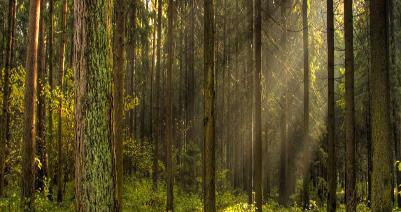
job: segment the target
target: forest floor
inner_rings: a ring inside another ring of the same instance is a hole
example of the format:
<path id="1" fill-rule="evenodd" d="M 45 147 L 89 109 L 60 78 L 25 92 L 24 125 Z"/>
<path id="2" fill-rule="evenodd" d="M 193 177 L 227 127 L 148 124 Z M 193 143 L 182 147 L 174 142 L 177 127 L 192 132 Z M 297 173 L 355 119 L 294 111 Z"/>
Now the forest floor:
<path id="1" fill-rule="evenodd" d="M 160 184 L 158 191 L 154 192 L 152 188 L 152 181 L 147 179 L 128 178 L 124 185 L 124 202 L 123 211 L 131 212 L 157 212 L 164 211 L 166 199 L 165 186 Z M 54 201 L 50 201 L 40 193 L 36 194 L 35 205 L 36 211 L 50 211 L 55 212 L 74 211 L 74 191 L 72 183 L 66 183 L 64 201 L 59 205 Z M 218 211 L 231 212 L 254 211 L 254 208 L 250 207 L 246 202 L 246 194 L 234 195 L 235 192 L 227 192 L 217 193 L 216 206 Z M 202 211 L 202 202 L 201 197 L 197 194 L 191 194 L 184 192 L 180 187 L 176 186 L 174 192 L 174 203 L 175 211 L 180 212 L 185 212 Z M 7 198 L 0 199 L 0 211 L 19 211 L 19 190 L 17 188 L 7 190 Z M 300 207 L 294 206 L 283 208 L 273 201 L 270 201 L 263 206 L 263 211 L 272 212 L 300 212 L 303 210 Z M 324 206 L 318 206 L 317 203 L 312 211 L 326 211 Z M 371 211 L 363 205 L 359 205 L 357 211 Z M 337 211 L 345 211 L 344 205 L 340 205 Z"/>

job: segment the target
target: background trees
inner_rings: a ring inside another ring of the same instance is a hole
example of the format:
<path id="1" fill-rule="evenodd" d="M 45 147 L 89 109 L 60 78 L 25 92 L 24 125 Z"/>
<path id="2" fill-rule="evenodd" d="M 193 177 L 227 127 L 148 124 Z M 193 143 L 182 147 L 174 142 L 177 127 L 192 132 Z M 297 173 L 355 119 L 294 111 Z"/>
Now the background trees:
<path id="1" fill-rule="evenodd" d="M 36 195 L 35 208 L 44 211 L 71 210 L 75 205 L 82 210 L 101 206 L 108 210 L 154 211 L 173 210 L 179 211 L 216 210 L 246 210 L 250 207 L 267 210 L 279 211 L 286 207 L 291 210 L 323 208 L 326 203 L 328 212 L 343 208 L 346 202 L 349 210 L 365 210 L 368 206 L 392 208 L 390 199 L 399 202 L 397 196 L 399 177 L 399 146 L 400 48 L 400 2 L 390 1 L 386 5 L 373 1 L 374 8 L 369 8 L 369 1 L 361 0 L 348 1 L 290 0 L 283 1 L 261 0 L 168 1 L 154 0 L 122 2 L 97 1 L 90 7 L 85 2 L 59 1 L 48 0 L 41 3 L 37 57 L 37 79 L 33 81 L 31 67 L 24 65 L 30 39 L 28 2 L 0 1 L 0 31 L 1 79 L 1 136 L 0 179 L 4 194 L 0 201 L 0 210 L 17 210 L 16 205 L 20 205 L 20 184 L 14 180 L 30 168 L 35 178 L 24 176 L 22 181 L 28 185 L 34 178 Z M 34 86 L 25 82 L 25 77 L 37 85 L 36 97 L 27 98 L 35 109 L 30 109 L 36 136 L 24 143 L 24 116 L 30 113 L 24 109 L 25 92 L 31 94 Z M 25 143 L 33 147 L 27 164 L 22 157 Z M 379 194 L 377 185 L 384 185 L 387 193 Z M 378 199 L 386 203 L 380 206 L 374 203 Z M 94 198 L 103 204 L 92 205 Z M 379 153 L 390 157 L 377 159 Z M 380 100 L 385 106 L 373 105 Z M 391 187 L 397 188 L 392 197 Z M 75 13 L 65 12 L 73 8 Z"/>

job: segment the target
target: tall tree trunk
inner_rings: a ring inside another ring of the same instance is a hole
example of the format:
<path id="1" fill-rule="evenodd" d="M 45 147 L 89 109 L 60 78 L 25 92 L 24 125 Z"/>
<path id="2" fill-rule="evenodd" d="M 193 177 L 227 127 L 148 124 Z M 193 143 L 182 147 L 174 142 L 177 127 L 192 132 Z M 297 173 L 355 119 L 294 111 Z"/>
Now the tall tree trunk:
<path id="1" fill-rule="evenodd" d="M 113 143 L 114 149 L 114 153 L 115 181 L 116 181 L 114 191 L 115 189 L 115 211 L 122 211 L 122 203 L 123 181 L 123 157 L 122 153 L 123 149 L 123 130 L 124 96 L 124 88 L 125 72 L 124 68 L 125 52 L 125 43 L 126 21 L 126 1 L 118 1 L 115 5 L 114 11 L 115 19 L 116 24 L 114 32 L 114 64 L 113 68 L 114 86 L 113 96 L 114 122 L 114 139 Z"/>
<path id="2" fill-rule="evenodd" d="M 255 86 L 254 91 L 254 98 L 255 102 L 254 104 L 255 118 L 255 122 L 253 125 L 254 145 L 253 150 L 254 148 L 254 183 L 256 206 L 256 211 L 262 211 L 262 133 L 261 126 L 262 122 L 261 117 L 262 116 L 261 109 L 262 105 L 261 104 L 261 48 L 262 44 L 261 25 L 261 14 L 262 10 L 261 5 L 261 0 L 255 0 L 255 56 L 255 67 L 254 82 Z"/>
<path id="3" fill-rule="evenodd" d="M 155 135 L 154 139 L 155 145 L 154 144 L 153 167 L 153 188 L 156 192 L 157 189 L 159 168 L 158 170 L 159 156 L 159 143 L 161 140 L 161 119 L 160 106 L 161 90 L 160 86 L 161 64 L 161 48 L 162 26 L 162 7 L 163 5 L 162 0 L 157 0 L 158 4 L 157 21 L 157 42 L 156 53 L 157 57 L 156 62 L 155 85 Z"/>
<path id="4" fill-rule="evenodd" d="M 253 70 L 254 66 L 253 55 L 253 43 L 254 35 L 253 26 L 254 22 L 253 21 L 254 9 L 253 0 L 246 0 L 246 4 L 247 34 L 246 48 L 247 54 L 247 71 L 246 75 L 247 83 L 247 94 L 253 94 Z M 252 194 L 253 190 L 252 186 L 253 182 L 253 147 L 252 149 L 253 143 L 252 131 L 253 111 L 253 95 L 248 95 L 247 103 L 248 105 L 247 109 L 250 110 L 246 119 L 248 120 L 247 125 L 249 139 L 247 139 L 250 143 L 246 145 L 247 151 L 247 157 L 246 159 L 247 163 L 246 167 L 247 173 L 246 172 L 248 182 L 247 183 L 248 204 L 253 204 L 253 199 Z"/>
<path id="5" fill-rule="evenodd" d="M 133 0 L 129 4 L 130 9 L 128 11 L 129 21 L 130 27 L 128 27 L 128 37 L 129 35 L 128 44 L 128 49 L 127 54 L 128 60 L 127 71 L 127 75 L 126 79 L 127 83 L 126 93 L 134 100 L 135 90 L 136 84 L 134 83 L 136 63 L 136 26 L 136 20 L 137 0 Z M 129 116 L 127 121 L 128 133 L 128 138 L 135 139 L 136 133 L 134 125 L 136 107 L 133 109 L 129 110 Z"/>
<path id="6" fill-rule="evenodd" d="M 337 179 L 336 162 L 335 139 L 335 99 L 334 92 L 335 88 L 334 83 L 334 15 L 333 0 L 327 0 L 327 43 L 328 77 L 328 120 L 327 124 L 328 140 L 328 167 L 327 171 L 328 175 L 328 187 L 327 212 L 336 212 L 336 197 Z"/>
<path id="7" fill-rule="evenodd" d="M 58 113 L 58 146 L 57 161 L 58 159 L 57 166 L 57 202 L 61 204 L 63 197 L 63 172 L 64 166 L 63 159 L 64 161 L 63 155 L 63 151 L 62 128 L 62 111 L 63 97 L 59 98 Z M 68 4 L 67 0 L 63 0 L 62 13 L 62 19 L 60 45 L 60 52 L 59 57 L 60 55 L 59 66 L 59 80 L 58 85 L 61 93 L 63 93 L 64 70 L 65 68 L 65 58 L 66 38 L 67 16 L 67 8 Z"/>
<path id="8" fill-rule="evenodd" d="M 24 99 L 25 97 L 24 108 L 24 138 L 22 164 L 22 184 L 21 209 L 25 211 L 34 211 L 34 185 L 35 167 L 34 163 L 35 151 L 35 108 L 35 104 L 37 80 L 37 69 L 38 63 L 37 59 L 38 51 L 39 24 L 40 12 L 40 0 L 31 0 L 29 8 L 29 16 L 27 40 L 27 51 L 25 68 L 26 72 L 25 87 Z"/>
<path id="9" fill-rule="evenodd" d="M 287 180 L 288 170 L 287 166 L 288 160 L 287 151 L 288 147 L 287 136 L 287 105 L 287 87 L 281 89 L 283 93 L 281 99 L 281 115 L 280 120 L 281 123 L 280 130 L 281 143 L 280 148 L 280 168 L 279 173 L 280 177 L 279 182 L 279 203 L 282 205 L 286 205 L 288 202 L 288 187 Z M 287 12 L 288 0 L 283 0 L 281 3 L 281 17 L 282 29 L 281 42 L 281 62 L 285 61 L 286 46 L 287 38 L 287 20 L 286 14 Z M 286 67 L 282 63 L 284 77 L 284 85 L 287 86 L 288 82 L 288 71 Z"/>
<path id="10" fill-rule="evenodd" d="M 8 28 L 6 41 L 5 62 L 3 83 L 3 93 L 2 116 L 0 120 L 1 125 L 0 134 L 0 197 L 3 197 L 4 191 L 4 176 L 6 156 L 6 150 L 10 139 L 10 135 L 9 131 L 10 121 L 9 100 L 11 91 L 10 80 L 10 72 L 12 68 L 14 57 L 13 51 L 15 43 L 14 34 L 15 36 L 16 14 L 16 7 L 17 3 L 16 0 L 9 0 L 9 8 Z"/>
<path id="11" fill-rule="evenodd" d="M 190 99 L 189 100 L 189 104 L 188 113 L 190 117 L 188 117 L 189 126 L 188 133 L 188 137 L 192 139 L 192 142 L 194 142 L 194 125 L 195 119 L 194 121 L 195 115 L 195 80 L 195 20 L 195 0 L 189 0 L 189 11 L 190 9 L 189 16 L 189 44 L 188 46 L 189 50 L 188 61 L 189 77 L 188 94 Z"/>
<path id="12" fill-rule="evenodd" d="M 166 167 L 167 175 L 167 206 L 166 211 L 173 211 L 173 180 L 174 182 L 173 165 L 172 149 L 173 141 L 173 119 L 172 114 L 173 106 L 172 101 L 173 97 L 172 78 L 173 65 L 174 55 L 174 35 L 173 31 L 174 23 L 174 12 L 175 8 L 173 0 L 168 0 L 168 12 L 167 41 L 167 62 L 166 85 L 166 96 L 165 100 L 166 116 L 166 130 L 165 134 L 166 146 L 166 155 L 167 169 Z"/>
<path id="13" fill-rule="evenodd" d="M 391 181 L 392 177 L 391 172 L 392 162 L 390 114 L 390 98 L 389 91 L 390 87 L 389 76 L 389 64 L 388 37 L 382 35 L 387 35 L 388 26 L 387 22 L 388 16 L 388 9 L 387 1 L 379 0 L 372 0 L 370 3 L 370 24 L 371 54 L 372 58 L 371 67 L 371 116 L 372 143 L 373 157 L 372 190 L 372 211 L 392 211 L 392 198 Z"/>
<path id="14" fill-rule="evenodd" d="M 395 24 L 394 26 L 395 19 L 394 2 L 393 0 L 389 0 L 388 10 L 389 20 L 389 41 L 390 49 L 389 47 L 390 59 L 390 64 L 391 64 L 389 72 L 391 76 L 397 76 L 390 79 L 391 89 L 390 93 L 392 106 L 391 108 L 392 114 L 392 128 L 394 136 L 394 151 L 395 161 L 401 161 L 400 146 L 400 115 L 396 112 L 400 110 L 400 104 L 396 95 L 397 90 L 400 86 L 398 69 L 397 64 L 397 56 L 396 58 L 397 51 L 395 43 L 396 43 L 395 34 Z M 398 208 L 401 208 L 401 172 L 395 167 L 395 183 L 394 183 L 397 188 L 397 192 L 395 194 Z"/>
<path id="15" fill-rule="evenodd" d="M 303 60 L 304 70 L 304 109 L 303 114 L 304 118 L 303 139 L 303 145 L 305 150 L 306 156 L 305 164 L 306 169 L 304 170 L 303 177 L 303 187 L 304 199 L 303 208 L 308 210 L 309 206 L 309 192 L 310 174 L 309 176 L 310 170 L 310 161 L 309 156 L 311 153 L 310 146 L 309 123 L 309 91 L 310 85 L 309 80 L 310 82 L 309 59 L 309 35 L 308 28 L 309 30 L 308 23 L 308 0 L 302 0 L 302 11 L 303 33 L 303 56 L 304 62 Z"/>
<path id="16" fill-rule="evenodd" d="M 45 1 L 41 0 L 40 27 L 39 45 L 38 60 L 38 93 L 37 91 L 38 98 L 37 119 L 38 117 L 37 128 L 37 146 L 36 150 L 40 161 L 42 165 L 38 170 L 37 174 L 36 187 L 42 192 L 44 192 L 45 187 L 48 176 L 48 168 L 46 140 L 46 106 L 44 88 L 46 81 L 46 54 L 45 31 Z"/>
<path id="17" fill-rule="evenodd" d="M 112 1 L 102 0 L 96 0 L 92 1 L 74 1 L 74 20 L 75 24 L 74 33 L 74 46 L 75 108 L 75 199 L 75 211 L 113 211 L 115 205 L 113 196 L 114 190 L 113 182 L 112 151 L 112 122 L 111 118 L 112 108 L 112 45 L 111 41 L 112 35 L 112 27 L 111 23 L 112 13 Z"/>
<path id="18" fill-rule="evenodd" d="M 214 21 L 213 0 L 204 0 L 204 119 L 204 130 L 203 153 L 203 191 L 204 211 L 212 212 L 216 210 L 215 205 L 215 133 L 215 100 L 214 77 L 214 36 L 215 32 L 214 25 Z"/>
<path id="19" fill-rule="evenodd" d="M 54 33 L 54 0 L 49 0 L 49 28 L 48 35 L 49 33 L 48 42 L 48 66 L 49 70 L 48 77 L 50 88 L 50 94 L 53 92 L 54 88 L 53 66 L 53 61 L 54 57 L 53 53 Z M 48 143 L 53 143 L 53 116 L 52 99 L 50 98 L 48 105 L 49 105 L 48 110 L 48 130 L 49 138 Z M 54 180 L 52 180 L 49 184 L 49 192 L 48 196 L 51 201 L 53 198 L 53 190 Z M 53 176 L 54 170 L 54 168 L 49 167 L 49 176 Z M 49 149 L 53 149 L 53 145 L 49 145 Z"/>
<path id="20" fill-rule="evenodd" d="M 344 0 L 344 14 L 345 58 L 345 100 L 346 108 L 345 119 L 346 147 L 346 187 L 345 185 L 346 207 L 347 211 L 356 211 L 356 198 L 355 183 L 356 179 L 355 154 L 355 117 L 354 94 L 354 60 L 353 45 L 353 10 L 352 6 L 353 6 L 352 0 Z"/>

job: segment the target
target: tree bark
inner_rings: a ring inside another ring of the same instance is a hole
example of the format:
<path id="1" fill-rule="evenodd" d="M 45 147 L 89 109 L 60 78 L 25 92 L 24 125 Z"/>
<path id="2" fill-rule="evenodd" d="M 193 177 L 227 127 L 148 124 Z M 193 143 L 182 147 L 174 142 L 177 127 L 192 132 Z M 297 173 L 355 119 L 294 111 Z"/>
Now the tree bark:
<path id="1" fill-rule="evenodd" d="M 254 102 L 255 119 L 253 135 L 254 135 L 254 183 L 256 206 L 256 211 L 262 211 L 262 149 L 262 133 L 261 126 L 262 122 L 261 117 L 262 116 L 261 109 L 262 105 L 261 104 L 261 48 L 262 44 L 261 23 L 262 22 L 261 17 L 262 8 L 261 7 L 261 0 L 255 0 L 255 56 L 255 67 L 254 82 L 255 86 L 254 91 L 254 96 L 255 104 Z"/>
<path id="2" fill-rule="evenodd" d="M 253 76 L 254 62 L 253 58 L 254 54 L 253 50 L 254 28 L 254 9 L 253 0 L 246 0 L 246 18 L 247 22 L 246 47 L 247 55 L 247 71 L 246 76 L 247 82 L 247 93 L 252 95 L 254 85 L 253 82 Z M 253 96 L 249 94 L 247 100 L 248 108 L 249 112 L 247 118 L 246 116 L 247 122 L 247 126 L 249 138 L 247 142 L 251 142 L 246 145 L 247 151 L 247 156 L 246 160 L 247 162 L 246 166 L 247 174 L 246 172 L 247 178 L 247 186 L 246 191 L 248 195 L 248 204 L 253 204 L 253 198 L 252 194 L 253 190 L 252 183 L 253 185 L 253 150 L 252 146 L 254 141 L 252 135 L 253 109 Z"/>
<path id="3" fill-rule="evenodd" d="M 309 176 L 310 170 L 310 165 L 311 159 L 310 161 L 309 155 L 311 154 L 309 124 L 309 91 L 310 85 L 309 80 L 310 82 L 309 58 L 309 38 L 308 15 L 308 0 L 302 0 L 302 11 L 303 33 L 303 56 L 304 62 L 303 60 L 304 70 L 304 109 L 303 113 L 304 117 L 303 140 L 303 145 L 306 153 L 305 168 L 303 175 L 303 181 L 304 203 L 303 208 L 308 210 L 309 206 L 309 192 L 310 174 Z"/>
<path id="4" fill-rule="evenodd" d="M 58 144 L 57 142 L 58 147 L 57 160 L 58 160 L 57 164 L 57 202 L 61 204 L 63 197 L 63 172 L 64 166 L 63 159 L 64 161 L 63 151 L 62 128 L 62 117 L 63 97 L 60 97 L 59 101 L 58 110 Z M 58 84 L 61 94 L 63 93 L 64 70 L 65 68 L 65 58 L 66 38 L 67 16 L 67 8 L 68 10 L 67 0 L 63 0 L 62 12 L 62 16 L 60 46 L 60 52 L 59 57 L 60 55 L 59 66 L 59 80 Z"/>
<path id="5" fill-rule="evenodd" d="M 287 94 L 287 87 L 282 88 L 283 92 L 280 102 L 281 102 L 281 109 L 280 114 L 281 112 L 280 123 L 281 121 L 280 132 L 281 141 L 280 148 L 280 164 L 279 173 L 280 177 L 279 182 L 279 203 L 282 205 L 287 205 L 288 201 L 288 185 L 287 183 L 288 169 L 287 165 L 288 161 L 288 155 L 287 148 L 288 150 L 287 131 Z M 281 3 L 281 22 L 282 26 L 281 45 L 281 61 L 285 61 L 285 57 L 287 37 L 287 19 L 286 15 L 288 7 L 288 0 L 283 0 Z M 284 84 L 286 87 L 288 83 L 288 71 L 283 64 Z"/>
<path id="6" fill-rule="evenodd" d="M 166 169 L 167 173 L 167 205 L 166 211 L 173 211 L 173 183 L 174 179 L 173 166 L 172 147 L 173 143 L 173 119 L 172 114 L 173 106 L 172 101 L 173 97 L 172 78 L 173 65 L 174 55 L 174 34 L 173 30 L 174 24 L 174 14 L 175 6 L 173 0 L 168 0 L 168 12 L 167 41 L 167 62 L 166 85 L 165 105 L 166 109 L 166 130 L 165 134 L 166 146 L 166 159 L 167 165 Z"/>
<path id="7" fill-rule="evenodd" d="M 336 162 L 335 139 L 335 99 L 334 92 L 335 88 L 334 83 L 334 15 L 333 0 L 327 0 L 327 43 L 328 75 L 328 120 L 327 124 L 328 140 L 328 167 L 327 171 L 328 175 L 328 187 L 327 212 L 336 212 L 336 197 L 337 179 Z"/>
<path id="8" fill-rule="evenodd" d="M 354 94 L 354 58 L 353 47 L 354 49 L 353 40 L 353 10 L 352 6 L 353 6 L 352 0 L 344 0 L 344 23 L 345 51 L 345 104 L 346 106 L 345 119 L 346 147 L 346 187 L 345 185 L 346 207 L 347 211 L 356 211 L 356 197 L 355 184 L 356 178 L 355 171 L 356 173 L 355 160 L 355 117 Z"/>
<path id="9" fill-rule="evenodd" d="M 3 197 L 4 193 L 4 176 L 6 156 L 6 151 L 10 138 L 9 125 L 10 127 L 10 121 L 9 100 L 11 91 L 10 80 L 10 71 L 11 71 L 14 58 L 14 52 L 15 38 L 14 40 L 16 21 L 16 7 L 17 3 L 16 0 L 9 0 L 9 7 L 8 9 L 9 13 L 8 24 L 8 28 L 6 41 L 5 62 L 3 83 L 3 96 L 2 113 L 3 115 L 0 120 L 1 124 L 0 135 L 0 197 Z"/>
<path id="10" fill-rule="evenodd" d="M 54 33 L 54 0 L 49 0 L 49 28 L 48 35 L 49 33 L 48 42 L 48 66 L 49 70 L 48 77 L 50 88 L 50 94 L 52 94 L 54 89 L 53 65 L 53 61 L 54 57 L 53 53 Z M 50 98 L 48 105 L 49 105 L 48 110 L 48 131 L 49 137 L 48 141 L 49 143 L 53 143 L 53 116 L 52 99 Z M 54 183 L 53 179 L 49 184 L 49 194 L 48 196 L 51 201 L 53 198 L 53 187 Z M 49 175 L 53 176 L 54 174 L 54 168 L 49 167 Z M 49 149 L 54 149 L 53 145 L 49 145 Z"/>
<path id="11" fill-rule="evenodd" d="M 391 171 L 392 163 L 390 111 L 390 97 L 389 64 L 388 37 L 382 35 L 387 35 L 388 25 L 388 8 L 387 1 L 377 0 L 370 1 L 370 27 L 371 54 L 372 58 L 371 67 L 371 103 L 371 125 L 373 158 L 372 187 L 372 211 L 392 211 Z"/>
<path id="12" fill-rule="evenodd" d="M 203 191 L 204 211 L 211 212 L 216 211 L 215 204 L 215 117 L 215 100 L 214 77 L 214 33 L 215 35 L 214 21 L 213 0 L 204 0 L 204 87 L 204 116 L 203 120 L 204 128 L 203 155 Z"/>
<path id="13" fill-rule="evenodd" d="M 38 62 L 37 58 L 38 52 L 39 23 L 40 9 L 40 0 L 31 0 L 29 8 L 29 16 L 27 40 L 27 51 L 25 69 L 26 71 L 24 100 L 24 137 L 22 163 L 22 184 L 21 209 L 25 211 L 34 211 L 34 186 L 35 166 L 34 162 L 35 152 L 35 115 L 34 117 L 35 109 L 35 103 L 37 83 L 37 70 Z"/>
<path id="14" fill-rule="evenodd" d="M 45 1 L 41 0 L 40 27 L 38 61 L 38 93 L 37 91 L 38 98 L 37 115 L 38 119 L 37 126 L 37 147 L 36 149 L 41 165 L 37 172 L 36 188 L 38 188 L 43 194 L 45 188 L 47 177 L 48 179 L 48 169 L 46 137 L 46 106 L 44 88 L 46 81 L 46 54 L 45 31 Z"/>
<path id="15" fill-rule="evenodd" d="M 75 82 L 74 86 L 75 92 L 75 190 L 75 211 L 114 211 L 114 199 L 112 194 L 114 193 L 113 179 L 112 154 L 112 121 L 111 119 L 112 109 L 112 45 L 111 41 L 112 35 L 112 27 L 111 23 L 112 13 L 112 1 L 106 0 L 74 1 L 74 72 Z"/>
<path id="16" fill-rule="evenodd" d="M 154 144 L 153 167 L 153 188 L 156 192 L 158 184 L 158 175 L 159 171 L 158 167 L 159 159 L 159 143 L 161 140 L 161 122 L 160 115 L 161 117 L 160 108 L 160 100 L 161 96 L 160 94 L 161 90 L 160 86 L 161 64 L 161 50 L 162 24 L 161 19 L 162 21 L 162 7 L 163 5 L 162 0 L 157 0 L 158 4 L 157 21 L 157 37 L 156 58 L 157 56 L 156 62 L 155 85 L 155 135 L 154 139 L 155 145 Z"/>
<path id="17" fill-rule="evenodd" d="M 116 181 L 114 191 L 115 189 L 115 211 L 122 211 L 123 174 L 123 157 L 122 153 L 123 149 L 123 129 L 124 97 L 124 86 L 125 72 L 124 68 L 125 52 L 125 43 L 126 21 L 126 1 L 118 1 L 115 5 L 114 11 L 115 15 L 114 45 L 114 64 L 113 68 L 114 86 L 113 106 L 114 112 L 114 143 L 114 153 L 115 181 Z"/>

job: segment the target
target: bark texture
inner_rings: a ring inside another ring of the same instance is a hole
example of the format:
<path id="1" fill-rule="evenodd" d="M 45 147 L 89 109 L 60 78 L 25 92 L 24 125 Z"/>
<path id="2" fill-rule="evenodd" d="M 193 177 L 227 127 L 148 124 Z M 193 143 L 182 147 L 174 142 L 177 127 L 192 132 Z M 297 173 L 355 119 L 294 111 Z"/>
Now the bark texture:
<path id="1" fill-rule="evenodd" d="M 111 23 L 112 11 L 112 0 L 84 0 L 82 1 L 74 1 L 74 71 L 75 83 L 74 85 L 75 93 L 75 201 L 76 211 L 113 211 L 115 206 L 113 197 L 114 189 L 113 183 L 112 150 L 112 128 L 111 124 L 112 100 L 112 46 L 111 42 L 112 34 L 112 27 Z"/>
<path id="2" fill-rule="evenodd" d="M 35 105 L 35 101 L 37 89 L 37 76 L 38 58 L 37 60 L 38 50 L 39 24 L 40 14 L 40 0 L 31 0 L 29 7 L 29 16 L 27 40 L 27 49 L 25 69 L 26 71 L 24 99 L 25 97 L 24 106 L 24 137 L 22 163 L 22 184 L 21 209 L 24 211 L 34 211 L 34 188 L 35 166 L 34 162 L 35 152 Z"/>
<path id="3" fill-rule="evenodd" d="M 172 154 L 173 136 L 173 119 L 172 115 L 173 109 L 172 101 L 173 97 L 172 78 L 173 65 L 174 55 L 174 36 L 173 32 L 174 24 L 174 11 L 175 9 L 173 0 L 168 0 L 168 12 L 167 41 L 167 62 L 166 85 L 165 103 L 166 107 L 166 130 L 165 134 L 166 146 L 166 161 L 167 165 L 166 169 L 167 173 L 167 205 L 166 211 L 173 211 L 173 184 L 174 180 L 173 167 L 173 158 Z"/>
<path id="4" fill-rule="evenodd" d="M 214 76 L 214 36 L 215 32 L 214 17 L 213 0 L 204 0 L 204 86 L 203 84 L 204 92 L 204 115 L 203 120 L 204 130 L 203 153 L 203 191 L 204 211 L 211 212 L 216 211 L 215 204 L 215 132 L 215 99 Z"/>
<path id="5" fill-rule="evenodd" d="M 371 93 L 371 123 L 373 159 L 372 186 L 372 211 L 392 211 L 392 192 L 391 188 L 392 178 L 391 172 L 392 162 L 391 127 L 390 118 L 390 99 L 389 62 L 388 39 L 387 34 L 388 26 L 387 22 L 388 14 L 388 8 L 387 1 L 379 0 L 372 0 L 370 3 L 370 20 L 371 58 L 371 73 L 370 77 Z"/>
<path id="6" fill-rule="evenodd" d="M 4 176 L 6 156 L 7 145 L 10 139 L 10 133 L 9 131 L 10 121 L 9 100 L 11 91 L 10 80 L 10 72 L 12 68 L 12 64 L 14 59 L 14 51 L 13 51 L 15 43 L 14 38 L 15 33 L 16 17 L 16 0 L 9 0 L 9 6 L 8 11 L 9 15 L 8 20 L 8 24 L 6 39 L 6 45 L 4 66 L 4 76 L 3 81 L 4 83 L 2 88 L 3 92 L 2 116 L 0 119 L 1 126 L 0 133 L 0 197 L 3 197 L 4 191 Z"/>
<path id="7" fill-rule="evenodd" d="M 346 208 L 348 212 L 356 211 L 356 193 L 355 186 L 356 180 L 355 169 L 356 171 L 355 162 L 355 116 L 354 93 L 354 56 L 353 47 L 354 49 L 353 40 L 353 5 L 352 0 L 344 0 L 344 25 L 345 47 L 345 103 L 346 107 L 345 118 L 346 150 L 346 183 L 345 190 Z"/>
<path id="8" fill-rule="evenodd" d="M 327 172 L 328 176 L 328 189 L 327 212 L 336 212 L 336 197 L 337 179 L 336 162 L 335 139 L 335 114 L 334 77 L 334 21 L 333 0 L 327 0 L 327 44 L 328 54 L 327 58 L 328 62 L 328 116 L 327 128 L 328 136 L 328 168 Z"/>
<path id="9" fill-rule="evenodd" d="M 124 105 L 124 94 L 125 68 L 124 64 L 125 56 L 125 46 L 126 18 L 126 0 L 118 1 L 118 2 L 115 6 L 114 14 L 115 19 L 114 42 L 114 64 L 113 68 L 114 86 L 113 94 L 114 124 L 114 150 L 115 182 L 115 211 L 122 211 L 123 174 L 123 137 L 124 129 L 123 131 Z"/>

